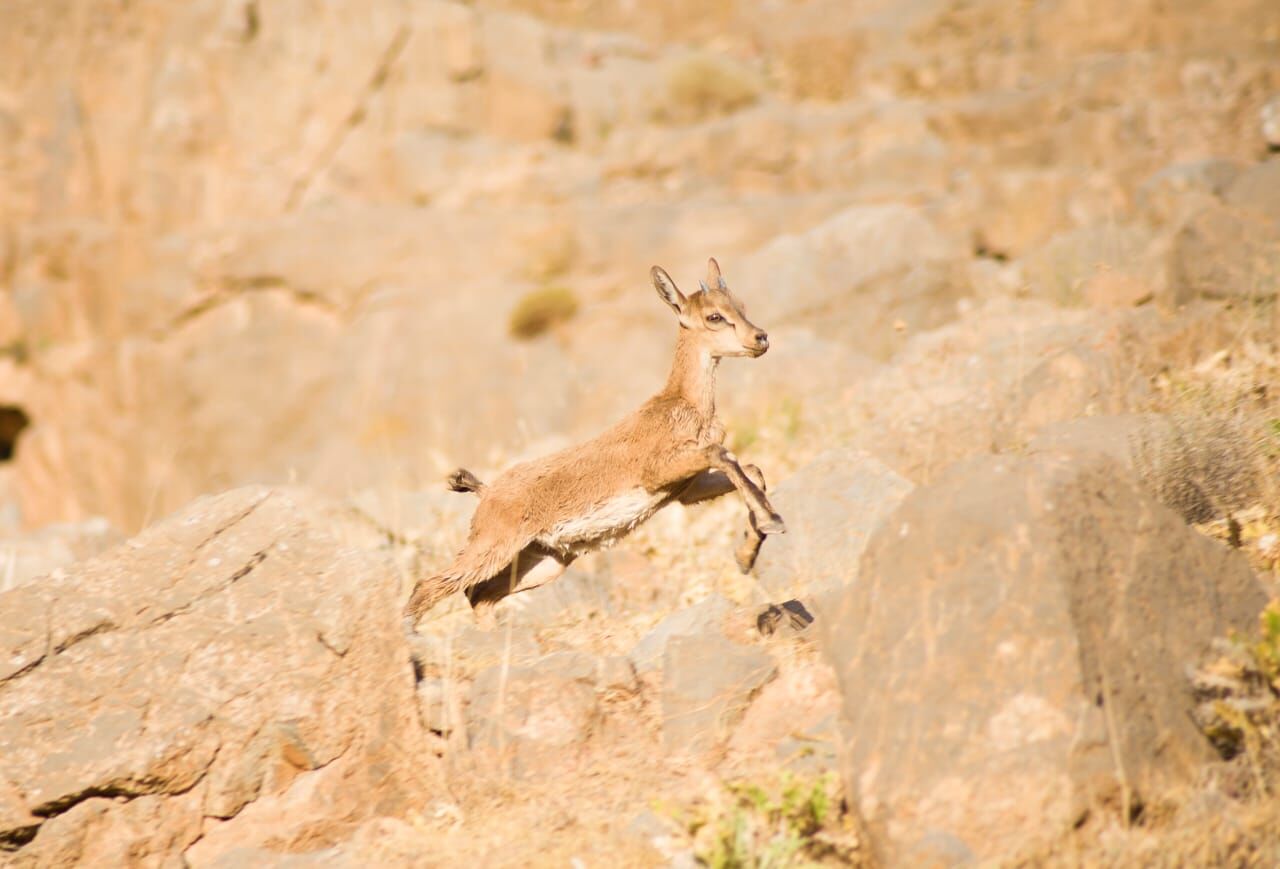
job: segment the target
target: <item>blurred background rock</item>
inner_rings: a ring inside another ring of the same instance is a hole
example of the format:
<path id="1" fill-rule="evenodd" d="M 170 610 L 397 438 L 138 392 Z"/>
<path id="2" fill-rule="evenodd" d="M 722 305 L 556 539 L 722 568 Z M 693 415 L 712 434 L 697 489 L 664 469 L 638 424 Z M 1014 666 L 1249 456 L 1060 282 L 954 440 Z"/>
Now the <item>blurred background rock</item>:
<path id="1" fill-rule="evenodd" d="M 590 434 L 659 386 L 674 329 L 646 283 L 647 267 L 660 262 L 688 286 L 711 254 L 776 342 L 760 362 L 725 365 L 724 405 L 736 431 L 795 466 L 833 432 L 860 433 L 870 423 L 851 395 L 924 330 L 945 326 L 994 303 L 1108 308 L 1275 296 L 1280 172 L 1265 160 L 1280 78 L 1280 7 L 1270 0 L 1107 4 L 1097 0 L 864 2 L 627 2 L 623 0 L 373 0 L 367 3 L 239 0 L 98 4 L 65 0 L 13 0 L 0 13 L 0 405 L 30 424 L 8 437 L 5 488 L 23 526 L 103 516 L 128 533 L 203 493 L 246 482 L 302 481 L 342 495 L 374 487 L 424 488 L 454 463 L 490 468 L 539 445 Z M 1002 332 L 1060 316 L 1010 312 Z M 1088 335 L 1100 328 L 1086 314 L 1066 313 Z"/>

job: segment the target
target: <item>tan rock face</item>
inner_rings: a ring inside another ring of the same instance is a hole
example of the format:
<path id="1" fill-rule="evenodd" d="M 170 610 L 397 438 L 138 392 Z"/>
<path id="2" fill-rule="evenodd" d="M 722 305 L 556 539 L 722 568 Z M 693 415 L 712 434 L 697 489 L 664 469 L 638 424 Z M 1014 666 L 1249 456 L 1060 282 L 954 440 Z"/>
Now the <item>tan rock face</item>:
<path id="1" fill-rule="evenodd" d="M 1186 666 L 1197 661 L 1213 638 L 1252 621 L 1265 598 L 1243 558 L 1186 528 L 1179 517 L 1142 492 L 1117 463 L 1101 455 L 992 457 L 959 464 L 934 484 L 912 492 L 869 543 L 858 580 L 818 618 L 824 649 L 843 690 L 846 784 L 889 851 L 905 852 L 939 835 L 954 837 L 979 858 L 1012 851 L 1032 836 L 1067 827 L 1100 800 L 1132 800 L 1191 778 L 1209 753 L 1206 743 L 1187 715 Z"/>
<path id="2" fill-rule="evenodd" d="M 9 747 L 0 761 L 4 814 L 0 837 L 24 859 L 100 862 L 123 849 L 154 858 L 180 853 L 203 833 L 202 852 L 207 856 L 239 830 L 285 849 L 303 829 L 342 831 L 344 823 L 374 809 L 389 814 L 418 795 L 425 772 L 410 765 L 422 736 L 408 655 L 396 617 L 400 583 L 376 533 L 335 505 L 299 490 L 250 488 L 200 500 L 121 547 L 70 570 L 0 595 L 4 669 L 0 673 L 0 742 Z M 291 802 L 286 824 L 254 833 L 238 820 L 251 804 L 259 816 L 281 801 Z"/>
<path id="3" fill-rule="evenodd" d="M 847 449 L 825 452 L 772 490 L 769 498 L 786 517 L 788 534 L 770 539 L 758 557 L 754 570 L 762 586 L 775 599 L 784 599 L 789 593 L 808 600 L 811 593 L 856 582 L 860 558 L 870 537 L 913 486 L 874 458 L 857 450 Z"/>
<path id="4" fill-rule="evenodd" d="M 553 770 L 566 795 L 636 784 L 610 807 L 639 804 L 675 780 L 649 761 L 682 753 L 680 775 L 720 754 L 743 759 L 786 731 L 796 656 L 819 628 L 748 640 L 728 626 L 825 579 L 839 596 L 863 588 L 859 564 L 898 581 L 874 605 L 913 640 L 851 630 L 848 642 L 880 643 L 892 665 L 863 668 L 886 697 L 859 738 L 939 732 L 948 774 L 931 779 L 888 748 L 858 776 L 921 863 L 961 859 L 1045 816 L 1059 822 L 1092 778 L 1099 713 L 1087 703 L 1098 648 L 1134 733 L 1173 714 L 1143 693 L 1116 648 L 1157 659 L 1124 604 L 1105 625 L 1076 584 L 1105 599 L 1124 553 L 1137 552 L 1141 591 L 1161 567 L 1177 580 L 1149 605 L 1165 626 L 1186 606 L 1193 636 L 1205 635 L 1204 598 L 1183 591 L 1184 565 L 1158 561 L 1160 547 L 1231 580 L 1239 571 L 1196 550 L 1184 531 L 1115 479 L 1098 485 L 1131 513 L 1116 517 L 1078 492 L 1092 476 L 1011 470 L 1025 489 L 974 473 L 946 489 L 952 463 L 1004 452 L 1102 452 L 1122 460 L 1189 522 L 1257 504 L 1267 481 L 1239 438 L 1201 428 L 1149 474 L 1123 416 L 1162 406 L 1196 362 L 1242 374 L 1208 392 L 1266 420 L 1276 416 L 1267 335 L 1241 336 L 1235 315 L 1274 316 L 1280 218 L 1275 126 L 1280 2 L 1164 2 L 954 0 L 777 2 L 637 0 L 271 0 L 7 0 L 0 22 L 0 832 L 27 864 L 270 863 L 289 848 L 338 864 L 513 861 L 509 847 L 477 840 L 509 825 L 557 840 L 549 862 L 627 863 L 611 845 L 580 853 L 559 812 L 595 833 L 579 802 L 524 800 L 494 825 L 475 781 L 433 806 L 405 765 L 425 739 L 478 762 L 511 747 L 506 772 Z M 710 254 L 772 340 L 767 357 L 721 365 L 719 405 L 733 450 L 764 468 L 792 530 L 765 543 L 757 582 L 734 575 L 730 552 L 743 515 L 733 500 L 665 512 L 630 543 L 507 608 L 511 634 L 444 630 L 467 615 L 462 600 L 413 646 L 422 679 L 415 696 L 395 618 L 400 571 L 436 566 L 460 544 L 474 501 L 436 502 L 440 476 L 460 464 L 489 479 L 500 467 L 599 432 L 662 384 L 676 328 L 644 276 L 658 262 L 691 291 Z M 860 558 L 879 521 L 914 484 L 927 487 L 904 508 L 939 535 L 919 547 L 878 537 L 878 556 Z M 188 503 L 212 491 L 295 482 L 357 502 L 395 536 L 395 547 L 315 497 L 266 487 Z M 522 299 L 574 298 L 578 312 L 528 341 L 507 327 Z M 833 728 L 824 711 L 767 753 L 782 760 Z M 1017 622 L 1012 666 L 976 663 L 985 641 Z M 952 642 L 966 674 L 912 654 Z M 1163 762 L 1125 741 L 1133 783 Z M 917 595 L 922 577 L 956 582 L 951 594 Z M 365 820 L 418 800 L 421 817 Z M 835 763 L 826 741 L 806 762 L 817 772 Z M 140 537 L 123 548 L 91 518 Z"/>
<path id="5" fill-rule="evenodd" d="M 143 2 L 91 15 L 70 2 L 11 3 L 0 50 L 0 402 L 24 406 L 34 422 L 16 458 L 23 522 L 30 526 L 102 515 L 129 532 L 203 493 L 250 481 L 302 480 L 330 491 L 435 479 L 448 463 L 510 454 L 552 434 L 595 432 L 659 381 L 663 363 L 632 365 L 669 341 L 669 322 L 635 317 L 628 297 L 653 262 L 696 264 L 715 253 L 752 304 L 771 308 L 770 327 L 794 323 L 880 360 L 902 351 L 910 336 L 951 322 L 974 293 L 963 261 L 974 250 L 1015 259 L 1066 233 L 1130 235 L 1134 187 L 1172 161 L 1257 159 L 1259 113 L 1280 87 L 1273 61 L 1277 11 L 1266 0 L 1235 0 L 1210 24 L 1194 9 L 1141 2 L 1121 14 L 1088 0 L 1016 12 L 1000 3 L 748 4 L 482 2 L 379 0 L 360 10 L 290 3 Z M 1260 296 L 1271 239 L 1209 210 L 1168 254 L 1169 293 L 1141 259 L 1115 271 L 1151 282 L 1154 295 Z M 576 327 L 532 345 L 514 348 L 500 324 L 518 297 L 545 284 L 565 284 L 584 301 Z M 1103 256 L 1067 251 L 1040 278 L 1072 296 Z M 1167 233 L 1223 196 L 1229 177 L 1215 171 L 1204 200 L 1152 206 Z M 1093 281 L 1089 302 L 1121 305 L 1146 293 Z M 624 342 L 626 366 L 605 358 Z"/>

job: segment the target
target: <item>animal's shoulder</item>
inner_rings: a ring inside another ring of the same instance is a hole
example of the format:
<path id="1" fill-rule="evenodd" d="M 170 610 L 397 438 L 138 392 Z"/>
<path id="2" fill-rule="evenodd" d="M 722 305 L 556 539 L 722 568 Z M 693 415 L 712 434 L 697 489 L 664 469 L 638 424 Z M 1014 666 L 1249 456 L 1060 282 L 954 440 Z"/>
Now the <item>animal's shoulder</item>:
<path id="1" fill-rule="evenodd" d="M 695 436 L 703 427 L 705 422 L 698 410 L 692 403 L 680 397 L 662 395 L 654 398 L 644 404 L 637 413 L 637 423 L 647 429 L 671 434 L 677 438 Z"/>

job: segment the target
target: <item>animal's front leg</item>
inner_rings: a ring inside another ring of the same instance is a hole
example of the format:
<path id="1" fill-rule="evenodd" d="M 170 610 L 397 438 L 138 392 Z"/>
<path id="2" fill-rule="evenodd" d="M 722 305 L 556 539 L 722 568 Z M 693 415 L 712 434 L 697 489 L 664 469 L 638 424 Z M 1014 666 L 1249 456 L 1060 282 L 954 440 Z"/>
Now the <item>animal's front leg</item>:
<path id="1" fill-rule="evenodd" d="M 735 485 L 722 470 L 707 470 L 693 477 L 674 499 L 683 505 L 692 505 L 723 496 L 736 490 Z M 748 526 L 741 543 L 735 552 L 735 559 L 742 573 L 748 573 L 753 567 L 766 535 L 759 530 L 754 513 L 748 511 Z M 742 465 L 742 470 L 761 491 L 767 493 L 764 477 L 759 468 L 752 464 Z"/>
<path id="2" fill-rule="evenodd" d="M 755 532 L 760 535 L 786 533 L 784 520 L 773 509 L 761 487 L 746 474 L 734 455 L 722 446 L 714 445 L 706 448 L 705 452 L 708 462 L 712 468 L 722 471 L 742 495 L 752 516 Z"/>
<path id="3" fill-rule="evenodd" d="M 766 535 L 759 530 L 754 513 L 748 512 L 748 526 L 741 543 L 735 553 L 735 559 L 742 573 L 747 574 L 753 567 Z M 767 488 L 763 474 L 759 468 L 752 464 L 742 465 L 744 473 L 763 491 L 767 493 Z"/>
<path id="4" fill-rule="evenodd" d="M 726 437 L 726 430 L 719 419 L 713 419 L 703 434 L 703 440 L 705 444 L 714 445 L 723 445 Z"/>

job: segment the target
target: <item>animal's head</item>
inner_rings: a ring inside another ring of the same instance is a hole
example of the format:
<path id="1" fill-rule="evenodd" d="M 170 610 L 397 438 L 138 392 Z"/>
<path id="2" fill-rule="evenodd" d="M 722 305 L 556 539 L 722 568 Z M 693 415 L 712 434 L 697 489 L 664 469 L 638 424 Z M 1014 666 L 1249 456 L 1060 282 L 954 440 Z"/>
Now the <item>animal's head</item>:
<path id="1" fill-rule="evenodd" d="M 670 306 L 676 314 L 682 328 L 694 332 L 694 337 L 708 349 L 713 357 L 734 356 L 759 356 L 766 352 L 769 346 L 767 333 L 747 319 L 744 305 L 728 288 L 716 261 L 713 257 L 708 262 L 707 279 L 700 282 L 700 290 L 686 297 L 677 287 L 665 270 L 655 265 L 651 270 L 651 275 L 660 298 Z"/>

